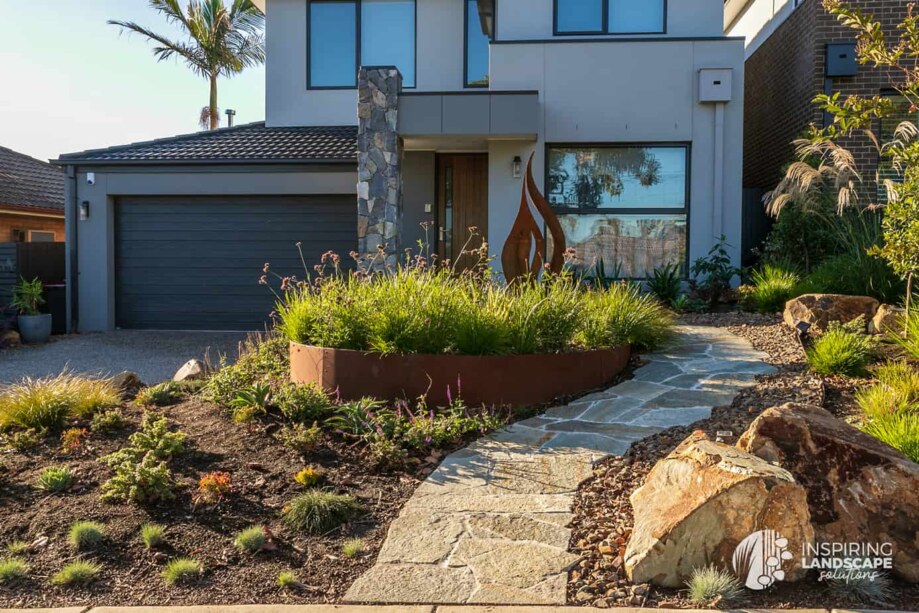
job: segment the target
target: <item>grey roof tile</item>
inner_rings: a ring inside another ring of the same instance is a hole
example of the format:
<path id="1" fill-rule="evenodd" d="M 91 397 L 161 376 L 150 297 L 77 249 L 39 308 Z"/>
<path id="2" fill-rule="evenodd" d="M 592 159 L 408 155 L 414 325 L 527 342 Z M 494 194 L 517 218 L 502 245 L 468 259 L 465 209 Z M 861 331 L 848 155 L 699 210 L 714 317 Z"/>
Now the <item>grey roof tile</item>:
<path id="1" fill-rule="evenodd" d="M 0 146 L 0 208 L 6 206 L 64 210 L 64 201 L 65 177 L 61 169 L 44 162 Z"/>
<path id="2" fill-rule="evenodd" d="M 320 126 L 268 127 L 262 122 L 213 131 L 208 131 L 109 148 L 62 155 L 58 161 L 62 163 L 85 162 L 115 163 L 122 162 L 241 162 L 272 161 L 295 162 L 356 162 L 357 148 L 357 126 Z"/>

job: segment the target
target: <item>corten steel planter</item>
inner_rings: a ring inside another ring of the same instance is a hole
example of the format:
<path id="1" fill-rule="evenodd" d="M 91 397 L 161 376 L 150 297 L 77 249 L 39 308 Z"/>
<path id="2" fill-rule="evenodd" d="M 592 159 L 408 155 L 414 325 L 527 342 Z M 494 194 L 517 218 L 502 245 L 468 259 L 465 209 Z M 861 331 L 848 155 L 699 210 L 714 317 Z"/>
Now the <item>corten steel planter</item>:
<path id="1" fill-rule="evenodd" d="M 461 385 L 461 396 L 468 406 L 499 405 L 522 406 L 546 403 L 558 397 L 577 394 L 606 386 L 627 366 L 631 351 L 628 345 L 610 349 L 554 354 L 491 356 L 431 355 L 383 355 L 350 350 L 317 347 L 290 342 L 291 379 L 294 383 L 303 384 L 315 383 L 330 391 L 337 390 L 343 399 L 352 400 L 367 397 L 390 400 L 403 398 L 414 399 L 426 393 L 431 404 L 442 405 L 448 403 L 448 387 L 453 397 L 457 396 L 457 380 Z"/>

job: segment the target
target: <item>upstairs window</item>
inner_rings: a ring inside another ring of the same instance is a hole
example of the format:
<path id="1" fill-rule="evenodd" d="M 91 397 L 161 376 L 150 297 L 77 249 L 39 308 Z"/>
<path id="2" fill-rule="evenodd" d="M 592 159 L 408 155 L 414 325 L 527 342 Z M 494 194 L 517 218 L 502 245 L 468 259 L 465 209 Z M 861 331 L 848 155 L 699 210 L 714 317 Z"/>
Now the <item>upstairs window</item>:
<path id="1" fill-rule="evenodd" d="M 483 31 L 479 20 L 478 5 L 477 0 L 466 0 L 466 11 L 465 22 L 466 26 L 465 51 L 465 87 L 489 87 L 489 38 Z"/>
<path id="2" fill-rule="evenodd" d="M 309 71 L 308 86 L 313 89 L 332 88 L 356 88 L 358 66 L 396 66 L 402 74 L 404 88 L 415 88 L 415 56 L 416 22 L 415 0 L 309 0 Z"/>
<path id="3" fill-rule="evenodd" d="M 665 32 L 666 8 L 666 0 L 555 0 L 555 33 L 562 35 L 609 34 L 648 34 Z"/>

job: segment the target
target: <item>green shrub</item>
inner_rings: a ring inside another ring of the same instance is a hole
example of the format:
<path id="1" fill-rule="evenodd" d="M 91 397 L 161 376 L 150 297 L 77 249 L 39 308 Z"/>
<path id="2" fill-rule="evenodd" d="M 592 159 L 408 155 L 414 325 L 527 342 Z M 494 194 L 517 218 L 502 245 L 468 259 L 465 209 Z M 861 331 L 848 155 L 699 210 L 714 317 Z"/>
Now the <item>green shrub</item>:
<path id="1" fill-rule="evenodd" d="M 321 283 L 290 292 L 278 308 L 280 316 L 279 331 L 290 340 L 307 344 L 384 353 L 458 354 L 465 355 L 554 353 L 576 349 L 605 347 L 637 336 L 636 344 L 651 343 L 668 331 L 670 322 L 663 309 L 653 298 L 641 296 L 637 288 L 615 284 L 611 288 L 586 289 L 567 276 L 546 275 L 539 281 L 520 281 L 508 286 L 492 280 L 490 275 L 457 275 L 446 269 L 403 268 L 391 274 L 355 275 L 326 277 Z"/>
<path id="2" fill-rule="evenodd" d="M 24 579 L 28 574 L 29 570 L 29 566 L 27 562 L 19 558 L 11 557 L 0 559 L 0 584 L 9 584 Z"/>
<path id="3" fill-rule="evenodd" d="M 878 367 L 874 371 L 878 381 L 875 385 L 859 390 L 856 394 L 856 401 L 865 413 L 869 416 L 883 415 L 905 411 L 919 411 L 919 370 L 904 362 L 890 362 Z"/>
<path id="4" fill-rule="evenodd" d="M 70 488 L 73 482 L 73 474 L 67 466 L 60 466 L 58 467 L 48 467 L 42 470 L 38 478 L 36 485 L 39 489 L 52 493 L 60 493 Z"/>
<path id="5" fill-rule="evenodd" d="M 651 296 L 641 294 L 637 286 L 630 284 L 614 284 L 605 291 L 588 293 L 582 308 L 583 321 L 577 337 L 578 342 L 584 349 L 611 347 L 627 342 L 637 349 L 653 350 L 667 343 L 673 336 L 673 320 L 671 314 Z"/>
<path id="6" fill-rule="evenodd" d="M 172 585 L 191 581 L 199 577 L 203 572 L 203 567 L 200 562 L 190 558 L 178 558 L 168 562 L 161 574 L 167 584 Z"/>
<path id="7" fill-rule="evenodd" d="M 64 566 L 62 570 L 57 573 L 51 578 L 51 582 L 56 585 L 85 585 L 91 582 L 101 572 L 102 567 L 95 563 L 84 560 L 76 560 Z"/>
<path id="8" fill-rule="evenodd" d="M 342 552 L 345 557 L 352 558 L 359 556 L 364 550 L 364 544 L 362 540 L 358 538 L 353 538 L 345 541 L 342 547 Z"/>
<path id="9" fill-rule="evenodd" d="M 765 313 L 782 312 L 787 301 L 795 297 L 800 279 L 799 275 L 786 264 L 765 264 L 761 270 L 757 270 L 752 273 L 752 287 L 744 286 L 742 293 L 742 303 L 745 309 Z"/>
<path id="10" fill-rule="evenodd" d="M 154 549 L 162 546 L 165 542 L 165 527 L 157 524 L 148 523 L 141 526 L 140 531 L 141 539 L 146 549 Z"/>
<path id="11" fill-rule="evenodd" d="M 886 337 L 897 344 L 910 356 L 914 359 L 919 360 L 919 296 L 913 298 L 910 310 L 904 317 L 905 335 L 901 334 L 901 330 L 887 330 Z"/>
<path id="12" fill-rule="evenodd" d="M 209 378 L 204 389 L 204 395 L 213 402 L 224 407 L 229 407 L 230 403 L 240 390 L 245 389 L 260 381 L 287 381 L 289 377 L 289 349 L 287 339 L 273 336 L 267 339 L 251 338 L 246 342 L 237 361 L 232 366 L 222 362 L 220 369 Z"/>
<path id="13" fill-rule="evenodd" d="M 306 454 L 314 452 L 318 447 L 321 441 L 322 435 L 322 430 L 315 421 L 312 426 L 308 427 L 300 423 L 296 423 L 289 427 L 284 427 L 278 432 L 277 437 L 282 444 L 300 454 Z"/>
<path id="14" fill-rule="evenodd" d="M 31 542 L 20 540 L 16 540 L 7 544 L 6 549 L 7 553 L 13 556 L 19 556 L 28 554 L 32 550 Z"/>
<path id="15" fill-rule="evenodd" d="M 36 448 L 48 434 L 47 430 L 26 429 L 12 432 L 6 438 L 7 447 L 16 451 L 25 452 Z"/>
<path id="16" fill-rule="evenodd" d="M 647 282 L 649 291 L 653 294 L 665 305 L 672 305 L 679 297 L 684 279 L 682 264 L 670 263 L 658 268 L 653 271 L 652 276 Z"/>
<path id="17" fill-rule="evenodd" d="M 850 332 L 840 327 L 833 327 L 817 339 L 811 347 L 806 350 L 806 358 L 812 370 L 818 374 L 829 375 L 861 376 L 866 374 L 866 367 L 871 361 L 873 350 L 871 341 L 866 335 Z"/>
<path id="18" fill-rule="evenodd" d="M 68 534 L 68 541 L 70 545 L 76 549 L 84 549 L 93 547 L 97 545 L 103 540 L 105 535 L 103 526 L 97 522 L 87 521 L 79 521 L 72 524 Z"/>
<path id="19" fill-rule="evenodd" d="M 702 604 L 709 603 L 717 599 L 721 601 L 731 601 L 742 594 L 742 586 L 735 576 L 728 571 L 719 569 L 713 566 L 700 569 L 694 569 L 687 583 L 690 600 L 696 604 Z"/>
<path id="20" fill-rule="evenodd" d="M 822 261 L 836 253 L 838 246 L 837 233 L 833 221 L 835 217 L 835 203 L 828 197 L 819 207 L 817 211 L 810 211 L 795 202 L 790 202 L 784 206 L 774 223 L 765 243 L 763 251 L 764 261 L 771 263 L 787 262 L 806 273 Z"/>
<path id="21" fill-rule="evenodd" d="M 847 253 L 829 258 L 816 267 L 811 274 L 803 279 L 798 289 L 798 294 L 813 293 L 822 293 L 871 296 L 883 302 L 893 302 L 898 300 L 903 290 L 903 283 L 884 260 L 869 254 L 851 254 Z"/>
<path id="22" fill-rule="evenodd" d="M 234 541 L 234 545 L 239 552 L 252 553 L 256 553 L 262 550 L 266 542 L 266 535 L 264 529 L 260 526 L 256 525 L 248 528 L 236 534 Z"/>
<path id="23" fill-rule="evenodd" d="M 888 576 L 882 573 L 853 573 L 852 576 L 836 579 L 828 578 L 827 583 L 830 590 L 835 597 L 858 602 L 867 605 L 888 604 L 897 594 Z"/>
<path id="24" fill-rule="evenodd" d="M 288 571 L 282 571 L 277 578 L 277 585 L 283 589 L 288 589 L 296 587 L 299 585 L 299 581 L 295 573 Z"/>
<path id="25" fill-rule="evenodd" d="M 349 495 L 342 495 L 320 490 L 311 490 L 294 498 L 283 509 L 282 513 L 283 519 L 288 528 L 294 531 L 302 533 L 324 533 L 345 523 L 351 519 L 362 510 L 361 505 Z"/>
<path id="26" fill-rule="evenodd" d="M 896 412 L 898 413 L 880 414 L 869 417 L 862 429 L 868 434 L 895 449 L 915 462 L 919 462 L 919 413 L 915 412 Z"/>
<path id="27" fill-rule="evenodd" d="M 251 386 L 238 390 L 229 405 L 233 412 L 233 418 L 236 423 L 250 424 L 263 416 L 267 415 L 268 408 L 272 393 L 270 385 L 266 382 L 256 382 Z"/>
<path id="28" fill-rule="evenodd" d="M 111 410 L 101 411 L 93 415 L 90 425 L 91 432 L 99 433 L 109 433 L 123 429 L 125 426 L 125 420 L 122 411 L 116 408 Z"/>
<path id="29" fill-rule="evenodd" d="M 273 402 L 280 410 L 286 418 L 295 424 L 307 424 L 324 419 L 332 413 L 334 408 L 331 399 L 319 386 L 314 384 L 306 385 L 296 385 L 286 381 L 279 388 L 274 397 Z"/>
<path id="30" fill-rule="evenodd" d="M 166 418 L 153 413 L 147 413 L 142 417 L 141 430 L 129 436 L 129 445 L 100 459 L 114 471 L 113 477 L 102 485 L 102 500 L 111 502 L 129 500 L 145 503 L 174 497 L 172 490 L 172 477 L 166 461 L 184 451 L 185 434 L 181 432 L 170 432 Z"/>
<path id="31" fill-rule="evenodd" d="M 101 485 L 101 499 L 107 502 L 130 501 L 141 503 L 150 503 L 174 498 L 172 474 L 166 462 L 158 459 L 152 451 L 146 453 L 139 462 L 131 458 L 126 458 L 118 462 L 109 462 L 109 466 L 115 471 L 113 477 Z"/>
<path id="32" fill-rule="evenodd" d="M 137 394 L 134 401 L 138 404 L 144 406 L 156 406 L 160 407 L 172 405 L 181 401 L 185 396 L 185 391 L 179 383 L 170 380 L 148 387 L 141 389 Z"/>
<path id="33" fill-rule="evenodd" d="M 115 406 L 120 402 L 120 394 L 110 381 L 85 378 L 65 372 L 59 375 L 37 379 L 25 378 L 17 383 L 4 388 L 0 396 L 0 428 L 16 427 L 24 429 L 47 430 L 55 430 L 63 428 L 69 418 L 87 418 L 97 411 Z"/>

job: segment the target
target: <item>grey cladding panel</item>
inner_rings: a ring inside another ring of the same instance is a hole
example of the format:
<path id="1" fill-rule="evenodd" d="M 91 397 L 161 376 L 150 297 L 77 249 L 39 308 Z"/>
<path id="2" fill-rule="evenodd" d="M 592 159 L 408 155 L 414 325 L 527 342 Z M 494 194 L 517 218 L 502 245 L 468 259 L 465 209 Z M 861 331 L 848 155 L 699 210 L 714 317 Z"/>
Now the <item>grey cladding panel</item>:
<path id="1" fill-rule="evenodd" d="M 303 279 L 304 272 L 295 243 L 301 242 L 307 265 L 317 264 L 325 251 L 336 251 L 347 262 L 347 254 L 356 247 L 356 202 L 354 196 L 328 196 L 216 197 L 142 197 L 120 198 L 115 203 L 115 243 L 116 325 L 124 328 L 262 330 L 275 303 L 269 289 L 257 283 L 266 262 L 281 276 L 296 275 Z"/>

